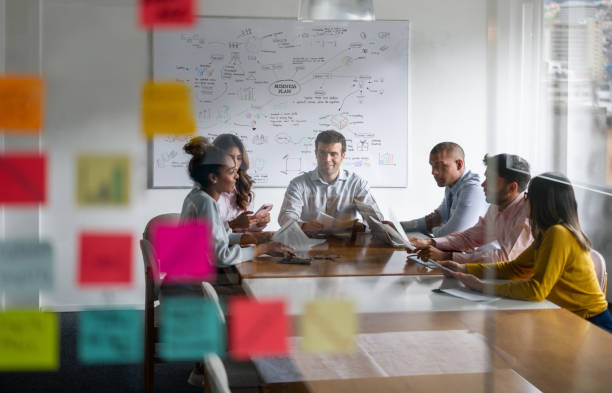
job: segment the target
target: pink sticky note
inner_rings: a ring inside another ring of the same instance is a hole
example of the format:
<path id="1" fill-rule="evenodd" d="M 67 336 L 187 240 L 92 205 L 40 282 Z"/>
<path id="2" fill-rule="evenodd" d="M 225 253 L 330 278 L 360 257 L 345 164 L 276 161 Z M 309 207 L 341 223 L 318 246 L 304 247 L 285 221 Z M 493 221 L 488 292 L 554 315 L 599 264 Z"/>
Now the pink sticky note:
<path id="1" fill-rule="evenodd" d="M 286 308 L 284 300 L 257 300 L 244 297 L 235 297 L 229 301 L 229 354 L 237 360 L 244 360 L 253 357 L 271 357 L 288 355 L 288 338 L 290 330 L 290 320 L 286 313 Z"/>
<path id="2" fill-rule="evenodd" d="M 214 279 L 216 270 L 212 245 L 212 233 L 209 225 L 201 220 L 174 225 L 160 224 L 153 228 L 153 244 L 159 263 L 159 271 L 165 282 L 194 282 Z"/>
<path id="3" fill-rule="evenodd" d="M 196 4 L 196 0 L 140 0 L 140 22 L 143 28 L 166 27 L 188 27 L 193 26 L 195 22 Z"/>

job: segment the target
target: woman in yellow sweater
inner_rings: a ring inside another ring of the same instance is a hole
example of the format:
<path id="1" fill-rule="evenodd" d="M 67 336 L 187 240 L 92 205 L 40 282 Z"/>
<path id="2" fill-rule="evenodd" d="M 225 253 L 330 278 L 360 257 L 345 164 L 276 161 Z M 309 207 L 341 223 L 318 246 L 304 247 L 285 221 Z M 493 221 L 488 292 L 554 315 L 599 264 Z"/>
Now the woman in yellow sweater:
<path id="1" fill-rule="evenodd" d="M 590 256 L 591 242 L 581 228 L 578 218 L 577 205 L 571 184 L 565 176 L 555 173 L 545 173 L 532 179 L 527 192 L 530 210 L 530 223 L 534 241 L 527 249 L 514 260 L 489 264 L 459 264 L 448 260 L 440 263 L 455 271 L 455 277 L 474 290 L 522 300 L 541 301 L 546 299 L 564 308 L 612 333 L 612 319 L 608 310 L 608 304 L 597 280 Z M 484 284 L 478 277 L 509 279 L 518 281 L 500 284 Z"/>

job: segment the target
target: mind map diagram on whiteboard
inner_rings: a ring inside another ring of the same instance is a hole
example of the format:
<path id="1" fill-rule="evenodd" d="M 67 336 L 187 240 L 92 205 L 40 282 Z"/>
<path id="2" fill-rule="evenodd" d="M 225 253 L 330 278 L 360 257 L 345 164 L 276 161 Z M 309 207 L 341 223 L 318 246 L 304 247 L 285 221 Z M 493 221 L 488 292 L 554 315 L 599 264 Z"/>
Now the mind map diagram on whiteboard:
<path id="1" fill-rule="evenodd" d="M 408 21 L 348 22 L 302 22 L 284 19 L 201 18 L 196 28 L 189 31 L 155 32 L 153 36 L 153 67 L 155 79 L 183 81 L 191 86 L 198 132 L 212 140 L 221 133 L 233 133 L 243 141 L 250 159 L 249 173 L 258 186 L 286 186 L 292 178 L 316 167 L 314 140 L 319 132 L 330 129 L 341 132 L 347 138 L 347 152 L 343 167 L 361 175 L 373 186 L 405 186 L 407 181 L 408 85 Z M 153 140 L 153 187 L 189 187 L 191 183 L 185 170 L 189 157 L 181 150 L 188 137 L 160 136 Z"/>

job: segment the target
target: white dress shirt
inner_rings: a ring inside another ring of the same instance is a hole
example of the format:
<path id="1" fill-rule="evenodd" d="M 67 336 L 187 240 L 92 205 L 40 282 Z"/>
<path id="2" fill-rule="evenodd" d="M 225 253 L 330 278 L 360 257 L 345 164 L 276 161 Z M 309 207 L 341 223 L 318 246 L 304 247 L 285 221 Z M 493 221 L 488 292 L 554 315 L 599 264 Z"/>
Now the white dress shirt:
<path id="1" fill-rule="evenodd" d="M 281 226 L 291 220 L 301 223 L 317 219 L 319 211 L 341 220 L 349 220 L 357 217 L 357 211 L 354 205 L 354 199 L 372 206 L 381 221 L 383 217 L 374 199 L 371 195 L 367 181 L 355 174 L 346 170 L 341 170 L 337 179 L 332 183 L 325 182 L 320 176 L 317 169 L 305 173 L 293 179 L 287 188 L 281 208 L 278 221 Z"/>

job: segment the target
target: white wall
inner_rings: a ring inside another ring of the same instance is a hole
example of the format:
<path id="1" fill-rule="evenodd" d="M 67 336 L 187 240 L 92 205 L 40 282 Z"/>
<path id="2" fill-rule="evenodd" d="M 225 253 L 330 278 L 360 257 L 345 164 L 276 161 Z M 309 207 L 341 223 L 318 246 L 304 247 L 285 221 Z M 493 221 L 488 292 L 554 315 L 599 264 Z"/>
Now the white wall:
<path id="1" fill-rule="evenodd" d="M 147 78 L 148 59 L 146 34 L 137 27 L 133 1 L 105 0 L 44 0 L 42 4 L 42 69 L 48 84 L 47 124 L 42 143 L 49 154 L 51 168 L 49 204 L 42 212 L 41 235 L 54 241 L 56 261 L 56 291 L 43 295 L 43 305 L 61 307 L 91 304 L 139 304 L 143 298 L 142 260 L 136 241 L 134 248 L 136 286 L 130 290 L 118 290 L 111 293 L 77 289 L 74 284 L 75 277 L 77 236 L 82 229 L 108 229 L 131 230 L 138 239 L 149 218 L 161 213 L 179 211 L 187 190 L 146 190 L 146 144 L 139 129 L 139 99 L 141 83 Z M 485 131 L 486 0 L 439 0 L 434 2 L 415 0 L 375 1 L 376 19 L 406 19 L 411 21 L 411 89 L 409 101 L 410 125 L 408 149 L 410 186 L 404 189 L 374 189 L 373 193 L 385 215 L 391 207 L 398 218 L 412 218 L 435 209 L 442 196 L 442 190 L 434 185 L 427 160 L 430 147 L 443 140 L 454 140 L 466 149 L 468 165 L 482 173 L 480 161 L 485 152 L 487 135 Z M 121 209 L 78 208 L 75 203 L 75 158 L 78 153 L 87 152 L 124 152 L 132 155 L 132 201 L 129 207 Z M 202 0 L 199 13 L 211 16 L 271 17 L 296 17 L 298 0 Z M 269 201 L 280 207 L 284 190 L 256 188 L 256 205 Z M 273 213 L 274 223 L 278 212 L 277 208 Z"/>

